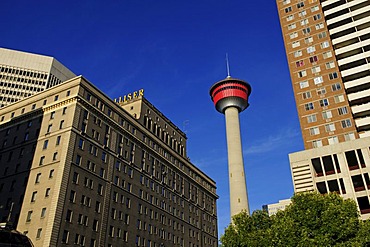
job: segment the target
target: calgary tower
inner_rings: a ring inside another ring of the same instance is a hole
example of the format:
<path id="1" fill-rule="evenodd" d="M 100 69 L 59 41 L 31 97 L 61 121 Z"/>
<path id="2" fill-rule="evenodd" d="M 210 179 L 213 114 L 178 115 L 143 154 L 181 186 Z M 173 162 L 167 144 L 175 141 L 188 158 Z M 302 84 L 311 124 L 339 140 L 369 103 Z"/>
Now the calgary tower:
<path id="1" fill-rule="evenodd" d="M 241 139 L 240 134 L 239 113 L 245 110 L 249 106 L 248 99 L 251 92 L 251 86 L 246 82 L 242 80 L 233 78 L 230 75 L 228 66 L 228 74 L 227 78 L 215 83 L 210 90 L 210 95 L 217 111 L 225 115 L 228 155 L 228 163 L 230 195 L 230 209 L 231 217 L 239 213 L 244 210 L 249 214 L 249 208 L 246 183 L 243 160 Z"/>

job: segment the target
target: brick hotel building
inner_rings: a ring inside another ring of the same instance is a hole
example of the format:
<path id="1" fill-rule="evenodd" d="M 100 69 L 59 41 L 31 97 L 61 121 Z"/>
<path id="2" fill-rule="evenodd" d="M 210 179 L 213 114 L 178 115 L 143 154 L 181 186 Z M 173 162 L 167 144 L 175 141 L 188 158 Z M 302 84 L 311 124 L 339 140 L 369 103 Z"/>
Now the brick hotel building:
<path id="1" fill-rule="evenodd" d="M 320 193 L 337 192 L 345 198 L 351 198 L 355 200 L 363 219 L 370 218 L 370 181 L 369 177 L 370 169 L 370 64 L 370 2 L 366 0 L 277 0 L 277 4 L 288 63 L 305 150 L 289 155 L 294 187 L 295 192 L 318 190 Z"/>
<path id="2" fill-rule="evenodd" d="M 18 230 L 30 237 L 35 246 L 64 246 L 69 245 L 92 246 L 143 246 L 152 247 L 175 246 L 218 246 L 217 235 L 216 187 L 215 182 L 190 162 L 186 152 L 186 135 L 149 102 L 143 96 L 143 91 L 138 91 L 113 101 L 84 78 L 79 76 L 44 90 L 0 109 L 0 219 L 6 220 L 8 215 Z"/>

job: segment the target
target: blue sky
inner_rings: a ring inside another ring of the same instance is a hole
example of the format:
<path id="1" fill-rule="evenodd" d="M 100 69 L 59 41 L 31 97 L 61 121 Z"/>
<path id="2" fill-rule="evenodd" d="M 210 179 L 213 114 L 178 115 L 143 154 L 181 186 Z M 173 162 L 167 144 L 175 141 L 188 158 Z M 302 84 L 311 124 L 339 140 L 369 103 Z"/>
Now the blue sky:
<path id="1" fill-rule="evenodd" d="M 275 1 L 271 0 L 250 1 L 240 0 L 189 0 L 185 1 L 155 0 L 89 1 L 16 1 L 4 0 L 2 4 L 2 15 L 0 41 L 2 47 L 54 56 L 77 74 L 81 74 L 112 98 L 143 88 L 145 89 L 145 97 L 186 133 L 188 137 L 188 155 L 193 163 L 217 182 L 219 234 L 223 234 L 224 228 L 230 223 L 226 142 L 224 116 L 215 110 L 209 96 L 209 89 L 216 81 L 226 78 L 225 53 L 229 54 L 231 75 L 249 82 L 252 87 L 250 106 L 240 116 L 244 158 L 251 211 L 261 209 L 262 205 L 291 197 L 293 193 L 288 157 L 288 153 L 303 150 L 299 126 Z"/>

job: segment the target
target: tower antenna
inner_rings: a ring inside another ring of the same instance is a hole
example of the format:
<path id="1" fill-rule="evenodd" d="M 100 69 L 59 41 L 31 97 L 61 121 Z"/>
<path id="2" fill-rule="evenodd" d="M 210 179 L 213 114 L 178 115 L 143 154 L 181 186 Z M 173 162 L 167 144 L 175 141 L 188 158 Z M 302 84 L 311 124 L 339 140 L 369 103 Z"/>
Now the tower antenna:
<path id="1" fill-rule="evenodd" d="M 230 73 L 230 68 L 229 64 L 228 53 L 226 53 L 226 60 L 227 74 L 227 78 L 231 78 Z"/>

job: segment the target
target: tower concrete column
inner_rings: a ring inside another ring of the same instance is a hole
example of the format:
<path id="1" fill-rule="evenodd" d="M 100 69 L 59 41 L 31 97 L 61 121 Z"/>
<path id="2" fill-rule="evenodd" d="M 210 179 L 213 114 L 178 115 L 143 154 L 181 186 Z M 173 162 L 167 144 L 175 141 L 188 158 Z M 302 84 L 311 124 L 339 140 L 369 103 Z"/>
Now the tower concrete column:
<path id="1" fill-rule="evenodd" d="M 247 191 L 242 150 L 242 147 L 240 135 L 239 112 L 237 107 L 229 107 L 225 109 L 226 131 L 227 138 L 228 160 L 229 181 L 230 199 L 230 209 L 231 217 L 239 213 L 243 210 L 245 210 L 249 213 L 249 209 Z"/>
<path id="2" fill-rule="evenodd" d="M 210 88 L 210 95 L 217 111 L 225 115 L 226 123 L 227 144 L 228 152 L 229 188 L 230 186 L 230 209 L 231 217 L 239 213 L 244 210 L 249 214 L 249 208 L 246 181 L 244 170 L 244 166 L 242 148 L 240 133 L 239 113 L 243 111 L 249 106 L 248 99 L 251 92 L 251 87 L 246 81 L 229 77 L 216 83 Z"/>

